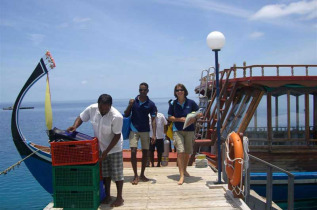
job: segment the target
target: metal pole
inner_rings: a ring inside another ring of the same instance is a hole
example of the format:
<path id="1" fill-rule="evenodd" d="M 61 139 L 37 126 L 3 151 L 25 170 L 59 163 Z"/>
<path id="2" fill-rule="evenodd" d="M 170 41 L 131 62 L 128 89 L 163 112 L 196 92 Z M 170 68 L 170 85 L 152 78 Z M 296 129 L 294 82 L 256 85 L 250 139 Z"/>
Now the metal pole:
<path id="1" fill-rule="evenodd" d="M 294 176 L 292 176 L 288 175 L 288 210 L 293 210 L 294 208 Z"/>
<path id="2" fill-rule="evenodd" d="M 220 51 L 221 50 L 217 49 L 212 51 L 216 52 L 215 53 L 215 57 L 216 75 L 216 91 L 217 109 L 217 135 L 218 139 L 217 140 L 218 158 L 218 184 L 220 184 L 222 183 L 221 178 L 222 165 L 221 164 L 221 145 L 220 126 L 220 100 L 219 95 L 220 91 L 219 86 L 219 74 L 218 57 L 218 51 Z"/>
<path id="3" fill-rule="evenodd" d="M 267 177 L 266 194 L 266 210 L 270 210 L 272 206 L 272 199 L 273 183 L 273 177 L 272 172 L 273 174 L 273 168 L 269 166 L 268 165 L 267 173 Z"/>

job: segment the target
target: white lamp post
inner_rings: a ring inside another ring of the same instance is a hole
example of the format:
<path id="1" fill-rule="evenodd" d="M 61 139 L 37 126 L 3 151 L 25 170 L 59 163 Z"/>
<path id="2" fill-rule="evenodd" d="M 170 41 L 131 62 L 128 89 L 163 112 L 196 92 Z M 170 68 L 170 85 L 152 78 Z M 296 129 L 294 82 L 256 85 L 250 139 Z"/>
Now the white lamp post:
<path id="1" fill-rule="evenodd" d="M 220 93 L 219 86 L 219 74 L 218 57 L 218 53 L 224 45 L 225 43 L 225 39 L 224 35 L 220 32 L 216 31 L 212 31 L 214 32 L 209 33 L 207 37 L 207 43 L 208 47 L 212 49 L 215 53 L 215 57 L 216 77 L 216 91 L 217 111 L 217 135 L 218 139 L 217 140 L 218 160 L 218 182 L 220 185 L 221 181 L 221 173 L 222 169 L 221 160 L 221 148 L 220 123 L 220 106 L 219 91 Z"/>

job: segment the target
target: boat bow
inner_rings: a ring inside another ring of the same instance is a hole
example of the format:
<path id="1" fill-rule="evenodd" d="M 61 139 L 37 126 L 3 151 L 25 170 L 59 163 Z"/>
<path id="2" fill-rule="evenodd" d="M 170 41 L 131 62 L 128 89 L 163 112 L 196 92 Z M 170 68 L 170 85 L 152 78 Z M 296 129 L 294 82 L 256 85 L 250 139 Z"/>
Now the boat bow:
<path id="1" fill-rule="evenodd" d="M 42 77 L 47 74 L 49 69 L 53 69 L 55 66 L 54 60 L 49 52 L 47 52 L 44 58 L 41 58 L 40 61 L 24 85 L 19 94 L 14 104 L 12 113 L 11 124 L 11 130 L 14 143 L 18 151 L 22 158 L 23 158 L 34 153 L 32 156 L 24 161 L 26 165 L 32 174 L 43 187 L 50 193 L 52 193 L 52 176 L 51 155 L 47 152 L 43 150 L 37 148 L 30 142 L 27 141 L 19 127 L 19 109 L 22 101 L 24 97 L 30 88 Z"/>

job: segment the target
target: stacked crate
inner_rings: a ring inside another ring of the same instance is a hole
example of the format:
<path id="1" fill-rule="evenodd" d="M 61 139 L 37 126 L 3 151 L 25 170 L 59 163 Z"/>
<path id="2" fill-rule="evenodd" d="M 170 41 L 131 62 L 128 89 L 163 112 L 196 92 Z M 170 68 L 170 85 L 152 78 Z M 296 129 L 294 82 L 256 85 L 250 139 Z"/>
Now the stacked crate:
<path id="1" fill-rule="evenodd" d="M 95 137 L 93 140 L 58 142 L 51 142 L 51 148 L 53 171 L 53 190 L 54 206 L 55 208 L 74 209 L 97 209 L 101 198 L 100 193 L 104 194 L 104 190 L 100 190 L 102 183 L 100 177 L 100 170 L 98 161 L 99 157 L 99 152 L 98 141 Z"/>

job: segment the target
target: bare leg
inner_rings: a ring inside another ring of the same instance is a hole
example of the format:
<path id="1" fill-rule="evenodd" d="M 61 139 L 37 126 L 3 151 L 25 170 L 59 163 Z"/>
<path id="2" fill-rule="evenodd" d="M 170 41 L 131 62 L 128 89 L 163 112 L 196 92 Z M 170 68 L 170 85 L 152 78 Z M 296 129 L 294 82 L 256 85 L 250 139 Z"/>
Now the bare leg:
<path id="1" fill-rule="evenodd" d="M 148 150 L 146 149 L 142 149 L 142 165 L 140 177 L 140 180 L 145 181 L 149 181 L 149 179 L 145 177 L 144 173 L 145 171 L 146 166 L 148 157 Z"/>
<path id="2" fill-rule="evenodd" d="M 154 167 L 154 151 L 149 151 L 150 155 L 150 158 L 151 166 Z"/>
<path id="3" fill-rule="evenodd" d="M 180 176 L 180 178 L 178 182 L 178 185 L 182 185 L 184 181 L 184 165 L 185 159 L 184 157 L 185 153 L 178 153 L 177 157 L 178 157 L 177 159 L 178 165 Z"/>
<path id="4" fill-rule="evenodd" d="M 130 182 L 134 185 L 137 185 L 139 180 L 139 178 L 137 172 L 137 160 L 136 156 L 137 152 L 137 148 L 135 147 L 131 147 L 131 162 L 134 173 L 134 178 L 132 182 Z"/>
<path id="5" fill-rule="evenodd" d="M 150 152 L 148 149 L 147 156 L 147 160 L 146 167 L 150 167 Z"/>
<path id="6" fill-rule="evenodd" d="M 109 204 L 111 201 L 110 189 L 111 185 L 111 177 L 104 177 L 103 180 L 103 182 L 105 186 L 106 197 L 105 198 L 102 202 L 102 203 Z"/>
<path id="7" fill-rule="evenodd" d="M 190 155 L 186 153 L 184 154 L 185 158 L 184 161 L 185 159 L 184 165 L 185 163 L 184 168 L 184 176 L 189 177 L 190 175 L 187 171 L 187 167 Z"/>
<path id="8" fill-rule="evenodd" d="M 121 181 L 116 181 L 117 193 L 117 197 L 115 201 L 109 206 L 113 207 L 117 207 L 123 205 L 124 201 L 122 197 L 123 181 L 123 180 Z"/>

